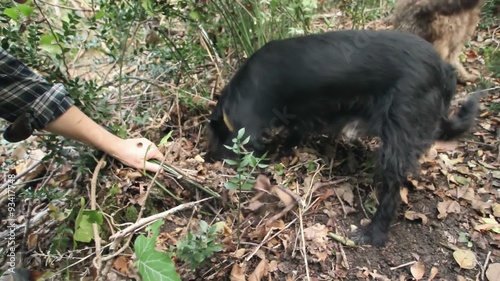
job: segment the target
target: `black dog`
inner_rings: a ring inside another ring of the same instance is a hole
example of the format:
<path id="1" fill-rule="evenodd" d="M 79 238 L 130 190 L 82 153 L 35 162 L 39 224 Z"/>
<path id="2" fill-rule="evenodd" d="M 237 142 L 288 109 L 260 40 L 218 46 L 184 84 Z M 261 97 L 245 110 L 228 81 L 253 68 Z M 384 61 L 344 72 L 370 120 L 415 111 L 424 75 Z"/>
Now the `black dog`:
<path id="1" fill-rule="evenodd" d="M 304 134 L 325 131 L 338 135 L 346 125 L 355 124 L 362 133 L 380 138 L 381 142 L 378 154 L 378 174 L 380 178 L 377 190 L 380 205 L 371 223 L 362 232 L 359 242 L 380 246 L 385 244 L 390 223 L 400 203 L 399 188 L 406 180 L 407 173 L 416 172 L 419 157 L 427 150 L 436 139 L 451 139 L 459 136 L 473 125 L 479 103 L 476 97 L 468 99 L 453 118 L 448 118 L 450 103 L 455 93 L 456 78 L 453 67 L 442 60 L 431 44 L 414 35 L 392 31 L 360 31 L 348 30 L 305 36 L 269 42 L 249 58 L 224 89 L 208 125 L 209 143 L 208 156 L 215 160 L 231 156 L 224 145 L 230 145 L 238 130 L 244 127 L 251 139 L 246 148 L 261 153 L 270 148 L 274 140 L 282 138 L 290 145 L 296 143 Z"/>

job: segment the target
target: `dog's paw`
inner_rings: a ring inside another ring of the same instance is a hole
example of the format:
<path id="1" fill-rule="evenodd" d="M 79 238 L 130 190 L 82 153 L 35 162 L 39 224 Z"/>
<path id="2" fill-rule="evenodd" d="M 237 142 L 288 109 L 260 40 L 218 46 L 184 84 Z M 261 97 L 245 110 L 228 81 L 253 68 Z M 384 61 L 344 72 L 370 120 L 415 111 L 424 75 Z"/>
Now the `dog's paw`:
<path id="1" fill-rule="evenodd" d="M 352 238 L 358 245 L 371 245 L 375 247 L 383 247 L 388 239 L 388 234 L 370 224 L 368 226 L 361 228 L 357 230 L 353 233 Z"/>
<path id="2" fill-rule="evenodd" d="M 477 81 L 479 77 L 473 74 L 466 72 L 459 72 L 457 76 L 457 83 L 461 85 L 466 85 L 468 81 L 469 82 L 473 83 Z"/>

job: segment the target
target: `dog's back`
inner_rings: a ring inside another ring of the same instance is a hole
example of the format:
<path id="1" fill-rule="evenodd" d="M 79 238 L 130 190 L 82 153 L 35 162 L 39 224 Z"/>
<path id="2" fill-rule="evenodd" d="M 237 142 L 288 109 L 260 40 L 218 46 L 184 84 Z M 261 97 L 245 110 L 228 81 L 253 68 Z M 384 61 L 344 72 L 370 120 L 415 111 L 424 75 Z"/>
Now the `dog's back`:
<path id="1" fill-rule="evenodd" d="M 393 21 L 394 25 L 394 29 L 415 34 L 432 43 L 444 60 L 454 65 L 458 69 L 459 79 L 462 82 L 471 81 L 476 80 L 474 76 L 466 72 L 458 59 L 461 50 L 472 35 L 480 18 L 480 12 L 482 0 L 397 0 L 395 8 Z"/>
<path id="2" fill-rule="evenodd" d="M 229 145 L 234 135 L 228 128 L 227 123 L 236 130 L 245 126 L 247 134 L 254 136 L 254 147 L 259 148 L 259 137 L 268 134 L 273 135 L 284 127 L 289 131 L 301 131 L 316 130 L 324 126 L 325 120 L 344 120 L 344 122 L 333 122 L 337 127 L 327 129 L 331 131 L 340 131 L 345 123 L 355 119 L 373 117 L 372 111 L 379 105 L 388 105 L 396 93 L 390 90 L 398 83 L 421 89 L 422 93 L 420 99 L 425 100 L 430 88 L 440 87 L 441 92 L 449 92 L 450 100 L 455 88 L 449 89 L 449 74 L 444 76 L 443 72 L 452 71 L 450 66 L 443 62 L 433 47 L 426 41 L 412 34 L 390 31 L 358 31 L 349 30 L 324 33 L 274 41 L 267 44 L 250 57 L 225 87 L 215 110 L 210 118 L 209 133 L 211 141 L 211 152 L 223 144 Z M 399 96 L 401 102 L 411 97 Z"/>

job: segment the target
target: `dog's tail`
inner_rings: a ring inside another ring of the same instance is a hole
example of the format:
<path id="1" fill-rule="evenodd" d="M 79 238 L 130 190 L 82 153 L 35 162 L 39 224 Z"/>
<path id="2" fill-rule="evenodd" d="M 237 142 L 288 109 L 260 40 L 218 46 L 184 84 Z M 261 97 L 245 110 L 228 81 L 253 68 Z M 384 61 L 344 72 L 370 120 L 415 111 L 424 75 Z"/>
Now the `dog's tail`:
<path id="1" fill-rule="evenodd" d="M 477 6 L 481 0 L 425 0 L 421 2 L 421 13 L 437 13 L 445 15 L 450 15 L 458 13 L 462 11 L 471 9 Z"/>
<path id="2" fill-rule="evenodd" d="M 444 117 L 441 122 L 440 133 L 438 137 L 439 140 L 450 140 L 458 137 L 467 132 L 475 123 L 475 118 L 477 115 L 479 107 L 479 95 L 475 93 L 470 96 L 461 106 L 459 110 L 454 116 L 450 117 Z"/>

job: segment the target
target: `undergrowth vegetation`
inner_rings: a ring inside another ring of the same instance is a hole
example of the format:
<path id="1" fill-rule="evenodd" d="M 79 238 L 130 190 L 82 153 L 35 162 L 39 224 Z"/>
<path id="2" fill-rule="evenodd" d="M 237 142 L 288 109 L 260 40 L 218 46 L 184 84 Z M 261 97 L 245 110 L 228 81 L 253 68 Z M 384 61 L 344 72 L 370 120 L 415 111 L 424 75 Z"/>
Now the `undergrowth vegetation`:
<path id="1" fill-rule="evenodd" d="M 341 8 L 344 17 L 351 19 L 353 28 L 364 28 L 368 21 L 388 17 L 394 1 L 372 0 L 355 1 L 349 0 L 331 1 L 309 0 L 235 0 L 117 1 L 111 0 L 89 1 L 45 1 L 33 1 L 20 4 L 10 1 L 0 1 L 0 43 L 3 48 L 51 82 L 64 84 L 79 108 L 109 130 L 122 137 L 144 136 L 158 143 L 166 135 L 178 139 L 187 138 L 188 132 L 181 130 L 181 124 L 191 124 L 194 131 L 206 121 L 203 115 L 209 112 L 217 94 L 241 62 L 268 41 L 323 30 L 340 28 L 331 15 L 317 16 L 328 13 L 332 7 Z M 36 191 L 28 190 L 21 195 L 25 198 L 44 200 L 50 203 L 50 217 L 60 223 L 51 238 L 51 246 L 47 253 L 46 261 L 62 263 L 62 267 L 71 265 L 61 261 L 60 253 L 82 249 L 93 241 L 92 224 L 98 224 L 105 237 L 116 231 L 104 222 L 128 223 L 141 217 L 161 212 L 151 199 L 145 203 L 144 210 L 138 205 L 117 206 L 116 201 L 119 191 L 112 174 L 102 172 L 97 180 L 104 186 L 100 211 L 90 211 L 88 200 L 80 200 L 90 182 L 91 172 L 95 169 L 98 159 L 93 149 L 71 141 L 53 136 L 42 136 L 43 140 L 38 144 L 47 154 L 46 161 L 65 169 L 67 178 L 78 188 L 79 196 L 55 191 L 60 187 L 55 181 L 48 181 Z M 179 259 L 190 269 L 203 267 L 211 255 L 222 250 L 216 239 L 221 227 L 216 224 L 212 225 L 202 220 L 198 226 L 199 231 L 186 233 L 177 245 L 159 253 L 155 243 L 161 224 L 153 224 L 148 228 L 149 238 L 141 234 L 135 240 L 134 251 L 137 256 L 139 271 L 144 280 L 180 280 L 171 259 Z M 242 158 L 237 161 L 227 160 L 227 164 L 234 166 L 239 176 L 226 183 L 226 189 L 243 191 L 252 189 L 257 169 L 265 168 L 260 159 L 240 149 L 245 140 L 237 139 L 231 149 Z M 493 11 L 499 0 L 487 0 L 486 20 L 494 21 Z M 498 73 L 498 57 L 490 49 L 492 65 L 491 69 Z M 167 189 L 163 186 L 153 200 L 162 201 Z M 66 270 L 61 273 L 66 280 L 74 280 Z M 1 173 L 7 173 L 7 167 L 3 164 Z M 60 208 L 62 200 L 66 205 Z"/>

